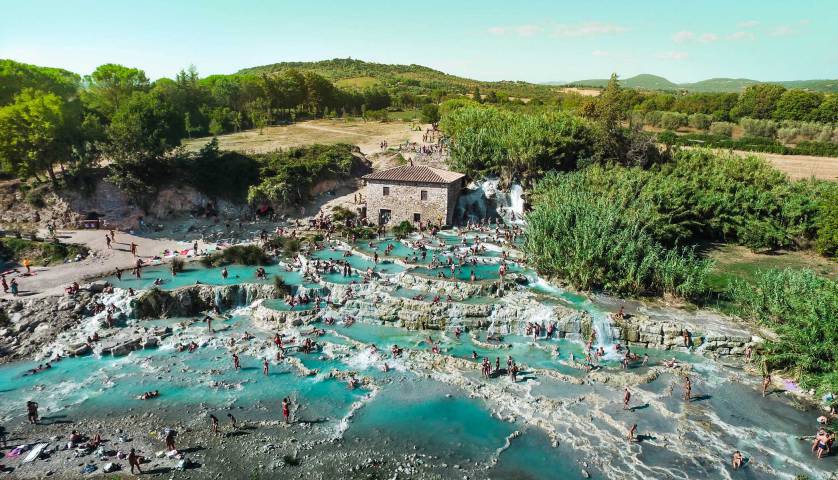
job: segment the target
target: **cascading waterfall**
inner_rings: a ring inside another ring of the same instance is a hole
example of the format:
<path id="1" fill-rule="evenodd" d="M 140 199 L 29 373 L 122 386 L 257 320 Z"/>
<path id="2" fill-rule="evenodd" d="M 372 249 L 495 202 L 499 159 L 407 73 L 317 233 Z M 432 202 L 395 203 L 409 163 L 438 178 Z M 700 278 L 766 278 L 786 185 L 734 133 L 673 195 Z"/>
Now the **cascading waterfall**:
<path id="1" fill-rule="evenodd" d="M 523 189 L 521 185 L 517 184 L 513 184 L 510 189 L 509 195 L 509 210 L 515 215 L 514 220 L 510 214 L 509 220 L 513 223 L 524 223 L 524 208 Z"/>
<path id="2" fill-rule="evenodd" d="M 458 201 L 455 217 L 463 223 L 470 221 L 475 222 L 485 218 L 502 218 L 505 222 L 519 224 L 523 223 L 524 210 L 523 187 L 519 184 L 513 184 L 508 192 L 499 190 L 499 178 L 489 178 L 481 182 L 469 184 L 469 190 L 461 195 Z"/>
<path id="3" fill-rule="evenodd" d="M 590 312 L 592 319 L 592 326 L 596 334 L 596 340 L 593 346 L 597 349 L 603 348 L 606 353 L 605 358 L 611 358 L 618 353 L 613 350 L 614 342 L 614 338 L 612 334 L 612 325 L 610 315 L 602 312 Z"/>

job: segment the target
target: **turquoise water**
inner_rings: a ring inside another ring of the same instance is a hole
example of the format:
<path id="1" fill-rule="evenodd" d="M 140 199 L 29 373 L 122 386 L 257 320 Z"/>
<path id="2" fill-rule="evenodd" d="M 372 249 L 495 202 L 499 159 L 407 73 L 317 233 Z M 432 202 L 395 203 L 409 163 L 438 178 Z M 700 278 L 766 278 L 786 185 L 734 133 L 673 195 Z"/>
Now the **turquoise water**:
<path id="1" fill-rule="evenodd" d="M 461 266 L 455 266 L 454 279 L 462 281 L 469 281 L 473 271 L 476 281 L 489 280 L 496 280 L 500 278 L 499 271 L 499 264 L 495 263 L 479 263 L 476 265 L 469 264 Z M 416 268 L 412 272 L 426 277 L 437 278 L 440 274 L 444 275 L 446 279 L 451 279 L 452 275 L 450 267 L 445 266 L 431 269 L 423 267 Z M 507 273 L 516 273 L 522 270 L 516 265 L 510 262 L 507 266 Z"/>
<path id="2" fill-rule="evenodd" d="M 357 254 L 346 257 L 344 255 L 344 251 L 340 250 L 329 250 L 321 250 L 316 252 L 311 255 L 311 259 L 327 260 L 346 261 L 355 269 L 365 272 L 371 268 L 374 272 L 384 274 L 394 274 L 402 272 L 405 270 L 402 266 L 394 263 L 390 260 L 375 262 L 371 259 L 366 259 Z"/>
<path id="3" fill-rule="evenodd" d="M 366 402 L 346 424 L 345 436 L 397 454 L 416 451 L 439 457 L 450 466 L 481 464 L 490 478 L 581 478 L 583 468 L 596 478 L 721 478 L 733 448 L 744 451 L 752 465 L 770 466 L 775 472 L 816 473 L 838 469 L 836 456 L 812 466 L 808 443 L 796 438 L 814 433 L 816 412 L 798 409 L 779 394 L 763 400 L 753 381 L 743 381 L 742 374 L 689 353 L 648 350 L 651 366 L 672 357 L 693 366 L 694 394 L 700 398 L 686 405 L 680 398 L 681 378 L 666 372 L 650 383 L 633 387 L 637 410 L 622 410 L 622 387 L 605 384 L 564 382 L 526 370 L 519 374 L 521 388 L 510 395 L 531 395 L 535 404 L 541 399 L 560 400 L 568 418 L 590 419 L 579 425 L 558 421 L 559 447 L 553 447 L 546 433 L 518 417 L 500 419 L 491 413 L 495 407 L 457 388 L 413 373 L 388 355 L 390 345 L 426 351 L 437 344 L 444 356 L 470 360 L 473 352 L 505 367 L 507 356 L 532 369 L 544 369 L 581 379 L 587 372 L 568 363 L 572 353 L 577 360 L 583 356 L 581 343 L 563 339 L 533 339 L 514 334 L 503 335 L 502 348 L 486 348 L 486 331 L 464 332 L 458 340 L 452 331 L 410 331 L 393 326 L 370 323 L 317 325 L 328 332 L 316 340 L 327 345 L 321 352 L 308 355 L 293 353 L 307 367 L 321 373 L 304 377 L 287 363 L 271 363 L 269 376 L 262 374 L 262 356 L 273 358 L 273 346 L 266 346 L 272 332 L 259 332 L 248 317 L 236 317 L 214 326 L 228 329 L 211 338 L 199 323 L 176 331 L 177 341 L 196 340 L 202 347 L 193 353 L 174 351 L 175 338 L 167 339 L 161 348 L 134 352 L 122 358 L 88 356 L 62 360 L 49 370 L 31 376 L 23 375 L 35 362 L 17 362 L 0 368 L 0 420 L 19 421 L 25 414 L 25 400 L 39 401 L 42 416 L 80 416 L 103 412 L 123 413 L 201 405 L 223 409 L 237 409 L 254 418 L 280 418 L 279 400 L 288 395 L 298 407 L 297 419 L 337 428 L 358 401 Z M 268 280 L 256 279 L 255 267 L 229 266 L 229 278 L 222 278 L 220 268 L 205 268 L 194 262 L 174 278 L 164 266 L 144 269 L 142 280 L 133 279 L 127 271 L 121 281 L 109 278 L 117 287 L 148 288 L 158 276 L 166 290 L 199 282 L 214 285 L 270 281 L 277 274 L 289 285 L 325 290 L 323 286 L 304 282 L 301 274 L 278 265 L 267 266 Z M 544 305 L 566 305 L 602 318 L 605 312 L 586 297 L 546 284 L 531 271 L 511 264 L 508 271 L 522 273 L 531 281 L 526 287 Z M 314 259 L 348 260 L 360 272 L 372 267 L 381 274 L 398 274 L 406 269 L 395 263 L 375 263 L 359 254 L 343 257 L 343 251 L 326 249 L 311 254 Z M 461 267 L 456 278 L 467 282 L 472 268 L 480 281 L 498 279 L 497 249 L 478 257 L 493 262 Z M 373 378 L 380 390 L 369 400 L 372 390 L 348 388 L 345 381 L 329 378 L 330 370 L 350 371 Z M 395 240 L 358 244 L 357 249 L 366 253 L 394 244 L 393 259 L 419 252 Z M 717 459 L 697 458 L 673 448 L 684 442 L 702 446 L 718 444 Z M 257 338 L 236 343 L 243 369 L 234 372 L 226 339 L 248 330 Z M 623 429 L 633 422 L 648 439 L 626 448 Z M 434 293 L 386 288 L 394 296 L 432 301 Z M 338 273 L 322 275 L 324 281 L 341 284 L 363 281 L 359 274 L 346 277 Z M 747 467 L 734 478 L 766 478 L 765 471 Z M 433 278 L 449 268 L 429 269 L 421 265 L 410 272 Z M 446 251 L 461 244 L 462 236 L 443 235 Z M 160 390 L 160 398 L 141 402 L 135 397 L 148 390 Z M 144 321 L 145 326 L 176 326 L 180 319 Z M 290 309 L 282 300 L 267 300 L 265 306 L 282 312 Z M 496 303 L 496 298 L 477 296 L 461 300 L 465 303 Z M 603 368 L 615 375 L 622 374 L 615 361 L 604 361 Z M 463 374 L 469 381 L 482 381 L 476 368 Z M 573 447 L 575 438 L 593 443 L 591 448 Z M 644 373 L 649 367 L 633 366 L 632 373 Z M 369 352 L 374 343 L 383 353 L 377 356 Z M 395 369 L 385 373 L 379 368 L 386 362 Z M 467 244 L 473 244 L 474 235 L 466 235 Z M 425 263 L 430 260 L 436 250 L 429 250 Z M 312 303 L 294 310 L 314 309 Z M 342 337 L 365 344 L 360 347 Z M 450 477 L 461 477 L 453 468 Z M 505 377 L 492 382 L 510 382 Z"/>
<path id="4" fill-rule="evenodd" d="M 222 267 L 205 268 L 196 262 L 189 262 L 186 266 L 184 271 L 173 276 L 168 266 L 155 266 L 142 268 L 140 280 L 132 275 L 130 270 L 123 272 L 121 281 L 114 276 L 109 276 L 104 279 L 116 287 L 123 288 L 132 288 L 136 290 L 151 288 L 158 277 L 164 282 L 158 287 L 165 290 L 170 290 L 185 286 L 193 285 L 197 282 L 209 285 L 230 285 L 244 283 L 269 283 L 273 282 L 272 276 L 279 275 L 287 285 L 303 285 L 315 288 L 319 285 L 305 283 L 302 276 L 298 271 L 287 271 L 281 265 L 272 265 L 264 267 L 267 274 L 267 279 L 256 278 L 256 269 L 259 267 L 251 266 L 233 265 L 227 266 L 228 274 L 226 280 L 222 275 Z"/>

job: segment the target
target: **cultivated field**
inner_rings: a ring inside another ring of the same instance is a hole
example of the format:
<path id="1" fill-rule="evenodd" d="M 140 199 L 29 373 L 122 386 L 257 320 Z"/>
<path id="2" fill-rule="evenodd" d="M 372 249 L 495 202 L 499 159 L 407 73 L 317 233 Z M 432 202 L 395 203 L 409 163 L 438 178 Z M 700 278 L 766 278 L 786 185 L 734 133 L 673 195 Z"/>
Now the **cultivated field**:
<path id="1" fill-rule="evenodd" d="M 265 127 L 261 133 L 257 130 L 250 130 L 218 136 L 220 149 L 251 153 L 264 153 L 283 148 L 320 143 L 328 144 L 337 143 L 347 143 L 359 146 L 362 152 L 368 155 L 382 151 L 379 146 L 382 140 L 387 140 L 391 147 L 408 140 L 413 142 L 422 140 L 422 131 L 411 130 L 411 123 L 397 122 L 365 122 L 361 120 L 341 120 L 317 120 L 301 122 L 290 125 Z M 206 137 L 184 141 L 184 145 L 191 150 L 197 150 L 210 139 Z M 428 127 L 424 124 L 422 130 Z"/>
<path id="2" fill-rule="evenodd" d="M 773 164 L 775 167 L 784 172 L 792 179 L 799 179 L 813 177 L 818 179 L 838 181 L 838 158 L 834 157 L 823 157 L 799 155 L 786 155 L 758 152 L 733 151 L 738 155 L 755 155 L 764 158 Z"/>

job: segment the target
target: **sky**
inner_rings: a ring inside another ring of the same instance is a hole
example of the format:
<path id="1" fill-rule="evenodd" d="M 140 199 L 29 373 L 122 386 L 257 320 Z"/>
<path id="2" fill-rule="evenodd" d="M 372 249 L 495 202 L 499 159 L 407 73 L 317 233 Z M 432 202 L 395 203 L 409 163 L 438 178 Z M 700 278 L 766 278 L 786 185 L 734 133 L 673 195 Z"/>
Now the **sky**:
<path id="1" fill-rule="evenodd" d="M 567 81 L 607 77 L 614 71 L 624 78 L 641 73 L 657 74 L 679 83 L 718 77 L 750 78 L 764 81 L 838 78 L 838 0 L 601 0 L 596 2 L 524 0 L 293 0 L 140 0 L 0 0 L 0 58 L 63 68 L 86 75 L 105 62 L 143 68 L 150 78 L 172 77 L 181 69 L 194 64 L 202 75 L 234 72 L 242 68 L 285 61 L 306 61 L 348 57 L 383 63 L 420 64 L 461 76 L 483 80 Z"/>

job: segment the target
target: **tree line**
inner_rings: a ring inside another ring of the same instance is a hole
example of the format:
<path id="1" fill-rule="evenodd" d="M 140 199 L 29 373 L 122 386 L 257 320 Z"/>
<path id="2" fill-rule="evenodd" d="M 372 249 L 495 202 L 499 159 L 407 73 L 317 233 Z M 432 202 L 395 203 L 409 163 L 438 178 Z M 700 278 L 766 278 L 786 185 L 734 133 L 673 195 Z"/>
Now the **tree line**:
<path id="1" fill-rule="evenodd" d="M 0 60 L 0 174 L 41 179 L 45 176 L 55 180 L 56 171 L 72 171 L 95 163 L 104 156 L 116 162 L 126 162 L 132 167 L 170 152 L 184 138 L 237 131 L 305 118 L 333 115 L 356 115 L 389 107 L 393 100 L 385 89 L 374 87 L 352 90 L 342 89 L 316 73 L 288 70 L 275 74 L 214 75 L 202 79 L 193 67 L 180 71 L 174 79 L 164 78 L 151 82 L 142 70 L 115 64 L 102 65 L 85 77 L 65 70 L 30 65 L 8 60 Z"/>
<path id="2" fill-rule="evenodd" d="M 711 121 L 736 122 L 745 117 L 764 120 L 817 122 L 835 124 L 838 120 L 838 94 L 826 94 L 797 89 L 788 89 L 778 84 L 755 84 L 747 87 L 740 93 L 695 93 L 679 94 L 660 92 L 646 92 L 630 89 L 621 89 L 617 104 L 624 112 L 675 112 L 688 115 L 701 114 L 710 116 Z M 556 103 L 566 109 L 583 111 L 597 102 L 596 97 L 587 97 L 572 93 L 560 93 Z"/>

